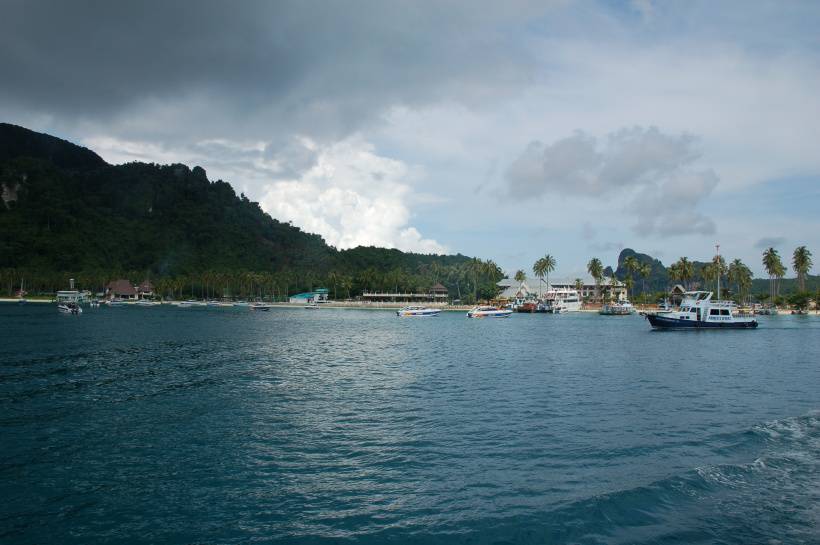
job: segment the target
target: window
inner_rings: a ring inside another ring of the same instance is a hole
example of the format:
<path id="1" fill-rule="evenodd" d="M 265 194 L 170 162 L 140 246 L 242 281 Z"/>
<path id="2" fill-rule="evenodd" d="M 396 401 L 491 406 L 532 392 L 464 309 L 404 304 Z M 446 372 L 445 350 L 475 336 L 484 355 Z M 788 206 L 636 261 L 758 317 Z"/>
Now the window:
<path id="1" fill-rule="evenodd" d="M 717 309 L 710 309 L 709 315 L 712 316 L 716 316 L 720 314 L 720 311 Z"/>
<path id="2" fill-rule="evenodd" d="M 720 315 L 723 316 L 729 316 L 730 314 L 729 310 L 727 309 L 721 309 L 720 311 Z"/>

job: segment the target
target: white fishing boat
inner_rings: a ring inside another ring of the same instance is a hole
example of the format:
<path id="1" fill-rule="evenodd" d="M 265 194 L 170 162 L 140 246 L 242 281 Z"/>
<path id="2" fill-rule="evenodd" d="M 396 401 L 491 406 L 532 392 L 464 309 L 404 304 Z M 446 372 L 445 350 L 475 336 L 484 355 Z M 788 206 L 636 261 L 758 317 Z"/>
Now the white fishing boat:
<path id="1" fill-rule="evenodd" d="M 645 315 L 654 329 L 743 329 L 756 328 L 759 324 L 754 318 L 737 315 L 735 303 L 731 301 L 712 300 L 713 293 L 708 291 L 693 291 L 684 293 L 683 299 L 678 310 L 662 312 L 650 312 Z"/>
<path id="2" fill-rule="evenodd" d="M 425 317 L 436 316 L 441 313 L 441 309 L 421 306 L 407 306 L 396 311 L 397 316 L 402 317 L 407 317 L 416 316 Z"/>
<path id="3" fill-rule="evenodd" d="M 546 308 L 546 312 L 556 313 L 577 312 L 581 310 L 581 301 L 580 296 L 577 290 L 568 288 L 551 288 L 545 293 L 544 302 Z"/>
<path id="4" fill-rule="evenodd" d="M 604 304 L 598 314 L 604 315 L 617 316 L 635 314 L 635 308 L 628 300 Z"/>
<path id="5" fill-rule="evenodd" d="M 504 309 L 492 306 L 478 306 L 467 312 L 467 318 L 506 318 L 512 315 L 513 311 L 509 309 Z"/>
<path id="6" fill-rule="evenodd" d="M 82 313 L 82 309 L 77 303 L 71 302 L 65 302 L 63 303 L 59 303 L 57 306 L 59 312 L 67 314 L 72 314 L 77 315 Z"/>

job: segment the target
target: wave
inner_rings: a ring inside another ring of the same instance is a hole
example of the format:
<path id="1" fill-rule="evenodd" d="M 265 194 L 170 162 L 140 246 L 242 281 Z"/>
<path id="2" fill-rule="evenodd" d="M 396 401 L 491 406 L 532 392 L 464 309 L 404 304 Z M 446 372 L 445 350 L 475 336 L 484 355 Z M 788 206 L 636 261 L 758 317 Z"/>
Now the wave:
<path id="1" fill-rule="evenodd" d="M 766 422 L 736 433 L 722 435 L 721 443 L 736 445 L 745 453 L 755 444 L 757 453 L 745 463 L 702 466 L 646 485 L 596 496 L 573 502 L 544 513 L 490 521 L 476 521 L 466 529 L 463 522 L 451 532 L 412 533 L 385 531 L 360 537 L 356 542 L 447 543 L 494 544 L 563 543 L 661 544 L 672 543 L 758 543 L 773 540 L 784 543 L 817 541 L 820 498 L 820 411 L 813 411 L 805 415 Z"/>

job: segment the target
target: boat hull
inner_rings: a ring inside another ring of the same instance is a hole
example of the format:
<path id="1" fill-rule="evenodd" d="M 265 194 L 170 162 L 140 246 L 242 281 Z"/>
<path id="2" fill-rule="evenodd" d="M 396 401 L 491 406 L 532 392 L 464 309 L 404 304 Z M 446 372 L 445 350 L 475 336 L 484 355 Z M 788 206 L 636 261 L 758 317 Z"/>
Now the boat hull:
<path id="1" fill-rule="evenodd" d="M 439 310 L 400 310 L 396 312 L 397 316 L 402 317 L 429 317 L 438 316 L 441 311 Z"/>
<path id="2" fill-rule="evenodd" d="M 473 313 L 471 312 L 467 314 L 467 318 L 507 318 L 512 315 L 512 311 L 498 311 L 496 312 L 479 312 Z"/>
<path id="3" fill-rule="evenodd" d="M 755 320 L 741 320 L 729 322 L 708 322 L 693 320 L 686 320 L 653 314 L 648 314 L 646 317 L 653 328 L 658 329 L 753 329 L 758 327 L 758 322 Z"/>

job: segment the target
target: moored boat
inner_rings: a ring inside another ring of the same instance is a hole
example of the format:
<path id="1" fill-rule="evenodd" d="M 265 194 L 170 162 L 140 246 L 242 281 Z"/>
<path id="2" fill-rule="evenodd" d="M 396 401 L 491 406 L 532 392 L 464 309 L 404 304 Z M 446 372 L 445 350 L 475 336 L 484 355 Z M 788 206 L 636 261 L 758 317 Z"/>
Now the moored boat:
<path id="1" fill-rule="evenodd" d="M 581 301 L 578 291 L 574 289 L 564 288 L 552 288 L 545 293 L 544 303 L 546 308 L 546 312 L 558 314 L 558 313 L 577 312 L 581 310 Z"/>
<path id="2" fill-rule="evenodd" d="M 57 306 L 59 312 L 67 314 L 72 314 L 77 315 L 82 313 L 82 309 L 77 303 L 71 302 L 65 302 L 63 303 L 59 303 Z"/>
<path id="3" fill-rule="evenodd" d="M 478 306 L 467 312 L 467 318 L 504 318 L 508 317 L 512 314 L 512 310 L 489 306 Z"/>
<path id="4" fill-rule="evenodd" d="M 267 303 L 258 302 L 256 303 L 251 303 L 249 306 L 250 310 L 255 311 L 269 311 L 272 306 L 273 305 L 271 305 Z"/>
<path id="5" fill-rule="evenodd" d="M 616 316 L 627 315 L 635 314 L 635 307 L 627 300 L 613 303 L 604 304 L 599 312 L 600 315 Z"/>
<path id="6" fill-rule="evenodd" d="M 533 313 L 537 312 L 538 308 L 538 303 L 530 301 L 527 301 L 516 307 L 516 311 L 520 313 Z"/>
<path id="7" fill-rule="evenodd" d="M 734 302 L 728 301 L 712 300 L 712 292 L 706 291 L 685 292 L 679 310 L 662 312 L 650 312 L 645 315 L 654 329 L 752 329 L 757 327 L 758 323 L 754 318 L 737 315 Z"/>
<path id="8" fill-rule="evenodd" d="M 415 316 L 426 317 L 437 316 L 441 311 L 441 309 L 419 306 L 407 306 L 396 311 L 397 316 L 402 317 L 408 317 Z"/>

